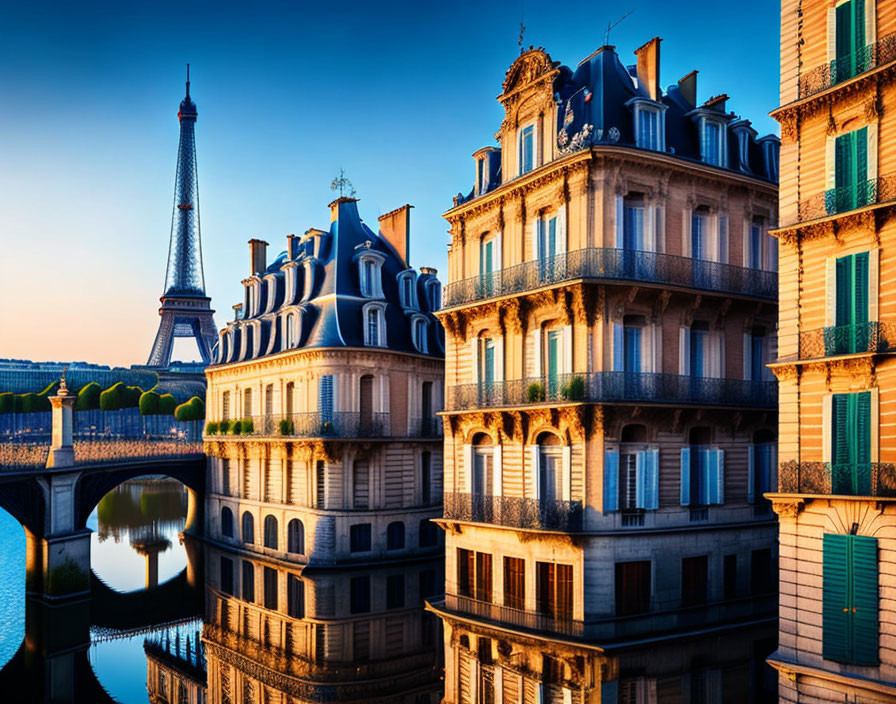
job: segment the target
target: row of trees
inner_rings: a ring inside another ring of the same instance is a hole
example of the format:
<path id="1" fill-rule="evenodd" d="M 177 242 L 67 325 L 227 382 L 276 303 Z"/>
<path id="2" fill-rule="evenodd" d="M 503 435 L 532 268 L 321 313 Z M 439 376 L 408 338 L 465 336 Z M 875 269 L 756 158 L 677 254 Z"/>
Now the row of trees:
<path id="1" fill-rule="evenodd" d="M 180 405 L 171 393 L 160 394 L 152 390 L 144 391 L 139 386 L 126 386 L 119 381 L 103 391 L 97 382 L 90 382 L 79 390 L 74 407 L 76 411 L 93 410 L 113 411 L 129 408 L 139 408 L 141 415 L 174 415 L 177 420 L 189 421 L 204 419 L 205 413 L 203 400 L 195 396 Z M 38 412 L 51 410 L 49 397 L 58 387 L 58 382 L 54 382 L 40 392 L 16 394 L 10 392 L 0 393 L 0 414 Z"/>

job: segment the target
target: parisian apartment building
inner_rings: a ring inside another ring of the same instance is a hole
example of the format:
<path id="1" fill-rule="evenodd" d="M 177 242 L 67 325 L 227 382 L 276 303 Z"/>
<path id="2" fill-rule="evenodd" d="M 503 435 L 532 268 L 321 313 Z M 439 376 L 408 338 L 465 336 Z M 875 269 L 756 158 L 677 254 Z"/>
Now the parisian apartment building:
<path id="1" fill-rule="evenodd" d="M 771 498 L 780 523 L 780 608 L 779 647 L 770 661 L 779 672 L 780 702 L 896 702 L 896 506 L 896 448 L 893 429 L 896 410 L 896 289 L 892 283 L 896 273 L 896 219 L 896 3 L 867 0 L 832 2 L 783 0 L 781 18 L 781 105 L 773 114 L 782 127 L 779 225 L 773 234 L 779 242 L 780 292 L 778 359 L 772 365 L 779 382 L 779 490 Z"/>
<path id="2" fill-rule="evenodd" d="M 442 534 L 431 520 L 442 514 L 442 431 L 444 336 L 433 312 L 440 307 L 441 289 L 434 269 L 410 266 L 410 205 L 383 215 L 373 230 L 360 219 L 356 198 L 340 196 L 330 206 L 330 227 L 288 236 L 285 251 L 270 260 L 264 240 L 250 240 L 250 267 L 233 320 L 220 332 L 208 378 L 206 549 L 207 596 L 203 642 L 208 670 L 209 704 L 279 701 L 365 701 L 381 703 L 434 704 L 440 699 L 441 622 L 423 609 L 424 599 L 440 593 L 443 579 Z"/>
<path id="3" fill-rule="evenodd" d="M 660 39 L 655 37 L 626 60 L 611 46 L 604 46 L 572 68 L 553 60 L 544 49 L 530 48 L 512 63 L 498 92 L 503 114 L 494 145 L 474 152 L 473 187 L 444 214 L 450 226 L 448 279 L 438 317 L 445 327 L 444 476 L 445 596 L 428 605 L 444 622 L 445 704 L 560 704 L 775 701 L 775 680 L 763 675 L 763 662 L 776 646 L 777 519 L 765 494 L 777 488 L 777 390 L 768 364 L 777 358 L 778 241 L 768 233 L 777 227 L 778 138 L 758 135 L 749 120 L 730 112 L 728 95 L 700 97 L 696 70 L 663 89 L 660 79 Z"/>

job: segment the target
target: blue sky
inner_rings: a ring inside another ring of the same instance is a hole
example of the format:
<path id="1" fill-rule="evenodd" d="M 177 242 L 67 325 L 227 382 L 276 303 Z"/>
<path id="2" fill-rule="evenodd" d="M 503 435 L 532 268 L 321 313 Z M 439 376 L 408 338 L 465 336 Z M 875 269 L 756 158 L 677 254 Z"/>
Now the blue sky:
<path id="1" fill-rule="evenodd" d="M 145 362 L 156 330 L 168 247 L 178 129 L 176 110 L 183 94 L 184 63 L 192 64 L 192 93 L 200 111 L 197 127 L 200 203 L 206 283 L 221 326 L 240 297 L 240 281 L 248 272 L 248 238 L 266 238 L 275 254 L 283 248 L 286 235 L 328 225 L 329 184 L 342 167 L 356 188 L 362 217 L 375 226 L 377 216 L 407 202 L 413 204 L 411 264 L 434 266 L 446 274 L 446 223 L 441 217 L 456 192 L 469 190 L 473 173 L 472 152 L 491 143 L 502 118 L 497 96 L 506 70 L 517 55 L 521 11 L 526 25 L 525 44 L 545 47 L 554 59 L 572 66 L 603 44 L 606 24 L 635 9 L 609 36 L 624 61 L 634 63 L 633 50 L 655 35 L 663 38 L 661 80 L 664 86 L 698 68 L 698 99 L 729 92 L 729 109 L 751 119 L 761 134 L 778 131 L 767 113 L 777 105 L 779 4 L 768 0 L 738 6 L 701 0 L 684 4 L 646 0 L 636 4 L 481 2 L 430 3 L 178 2 L 0 3 L 0 224 L 2 251 L 0 356 L 126 364 Z"/>

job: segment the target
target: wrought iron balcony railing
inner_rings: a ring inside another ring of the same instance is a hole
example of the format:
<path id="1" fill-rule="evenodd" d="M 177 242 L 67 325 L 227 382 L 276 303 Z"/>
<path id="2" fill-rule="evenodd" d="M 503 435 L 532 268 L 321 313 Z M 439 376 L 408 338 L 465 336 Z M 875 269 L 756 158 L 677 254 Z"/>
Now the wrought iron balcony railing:
<path id="1" fill-rule="evenodd" d="M 581 638 L 584 634 L 584 622 L 579 620 L 555 618 L 551 616 L 537 612 L 512 608 L 505 606 L 477 600 L 469 597 L 446 593 L 444 605 L 447 609 L 495 622 L 513 626 L 531 631 L 552 633 Z"/>
<path id="2" fill-rule="evenodd" d="M 896 497 L 896 465 L 889 463 L 844 464 L 825 462 L 804 462 L 791 461 L 782 463 L 779 468 L 779 492 L 784 493 L 830 495 L 863 496 Z"/>
<path id="3" fill-rule="evenodd" d="M 716 625 L 775 618 L 777 611 L 777 597 L 775 593 L 764 592 L 738 598 L 686 607 L 651 611 L 631 616 L 588 618 L 581 620 L 556 618 L 539 612 L 512 608 L 446 592 L 443 602 L 431 602 L 437 608 L 532 632 L 562 635 L 595 643 L 608 643 L 655 636 L 666 633 L 680 633 L 690 630 L 697 630 Z"/>
<path id="4" fill-rule="evenodd" d="M 885 36 L 875 43 L 866 45 L 853 54 L 830 61 L 816 67 L 800 75 L 799 82 L 799 99 L 808 97 L 896 59 L 896 33 Z"/>
<path id="5" fill-rule="evenodd" d="M 446 410 L 452 411 L 479 408 L 570 402 L 609 403 L 660 403 L 696 405 L 758 407 L 771 408 L 777 404 L 777 383 L 773 381 L 752 381 L 655 373 L 609 372 L 596 372 L 510 380 L 488 384 L 466 384 L 449 387 L 446 392 Z"/>
<path id="6" fill-rule="evenodd" d="M 798 208 L 798 218 L 800 222 L 848 212 L 865 206 L 888 202 L 896 199 L 896 174 L 888 174 L 850 186 L 830 189 L 815 195 L 807 199 L 800 201 Z"/>
<path id="7" fill-rule="evenodd" d="M 441 418 L 437 417 L 429 417 L 425 418 L 412 418 L 409 435 L 413 437 L 428 438 L 436 438 L 441 437 L 443 429 L 443 424 Z"/>
<path id="8" fill-rule="evenodd" d="M 812 359 L 842 355 L 896 351 L 896 326 L 892 323 L 873 322 L 829 327 L 810 331 L 801 332 L 799 336 L 799 359 Z"/>
<path id="9" fill-rule="evenodd" d="M 308 412 L 289 414 L 273 414 L 226 421 L 213 422 L 206 425 L 206 436 L 225 435 L 235 435 L 314 438 L 355 438 L 388 437 L 392 435 L 389 413 L 334 412 L 330 413 Z"/>
<path id="10" fill-rule="evenodd" d="M 581 501 L 551 501 L 528 498 L 497 496 L 483 496 L 464 493 L 445 492 L 443 498 L 445 518 L 465 521 L 480 522 L 515 528 L 551 530 L 567 532 L 577 532 L 583 530 L 583 506 Z"/>
<path id="11" fill-rule="evenodd" d="M 544 260 L 535 260 L 449 284 L 445 287 L 443 307 L 447 308 L 494 297 L 527 292 L 541 287 L 578 279 L 598 279 L 642 282 L 675 286 L 772 300 L 777 297 L 777 272 L 753 269 L 709 261 L 653 252 L 606 248 L 587 248 L 559 254 Z"/>

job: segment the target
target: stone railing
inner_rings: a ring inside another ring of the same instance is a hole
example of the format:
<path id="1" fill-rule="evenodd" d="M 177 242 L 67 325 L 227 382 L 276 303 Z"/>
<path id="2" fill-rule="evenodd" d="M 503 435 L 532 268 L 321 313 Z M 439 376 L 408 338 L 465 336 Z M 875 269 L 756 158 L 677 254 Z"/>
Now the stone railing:
<path id="1" fill-rule="evenodd" d="M 799 99 L 805 98 L 823 91 L 831 87 L 896 59 L 896 33 L 885 36 L 874 43 L 866 45 L 853 54 L 824 63 L 800 75 L 799 80 Z"/>
<path id="2" fill-rule="evenodd" d="M 896 497 L 896 465 L 889 463 L 844 464 L 825 462 L 806 462 L 788 461 L 780 464 L 778 491 L 782 493 L 827 495 L 862 496 Z"/>
<path id="3" fill-rule="evenodd" d="M 753 269 L 704 260 L 646 251 L 635 251 L 612 248 L 587 248 L 559 254 L 542 260 L 535 260 L 449 284 L 445 287 L 443 309 L 494 297 L 527 292 L 546 286 L 577 279 L 614 280 L 657 284 L 772 300 L 777 298 L 777 272 Z"/>
<path id="4" fill-rule="evenodd" d="M 799 333 L 799 359 L 813 359 L 834 356 L 867 353 L 878 353 L 896 351 L 896 325 L 890 322 L 884 323 L 873 321 L 861 324 L 834 326 Z"/>
<path id="5" fill-rule="evenodd" d="M 510 380 L 485 384 L 465 384 L 448 387 L 446 391 L 446 410 L 452 411 L 478 408 L 573 402 L 604 403 L 663 403 L 689 405 L 708 405 L 771 408 L 777 404 L 777 383 L 773 381 L 752 381 L 654 373 L 596 372 Z"/>
<path id="6" fill-rule="evenodd" d="M 515 528 L 553 530 L 567 532 L 576 532 L 583 530 L 583 507 L 581 501 L 550 501 L 527 498 L 500 496 L 482 496 L 465 493 L 444 492 L 444 518 L 464 521 L 479 522 Z"/>
<path id="7" fill-rule="evenodd" d="M 222 435 L 276 437 L 319 438 L 371 438 L 392 436 L 392 431 L 389 413 L 333 412 L 329 413 L 308 412 L 288 414 L 275 414 L 247 417 L 235 420 L 211 422 L 206 425 L 206 436 Z"/>
<path id="8" fill-rule="evenodd" d="M 866 180 L 856 185 L 830 189 L 816 194 L 799 202 L 798 209 L 798 221 L 802 222 L 848 212 L 865 206 L 888 202 L 896 199 L 896 174 L 889 174 L 875 178 Z"/>

